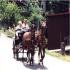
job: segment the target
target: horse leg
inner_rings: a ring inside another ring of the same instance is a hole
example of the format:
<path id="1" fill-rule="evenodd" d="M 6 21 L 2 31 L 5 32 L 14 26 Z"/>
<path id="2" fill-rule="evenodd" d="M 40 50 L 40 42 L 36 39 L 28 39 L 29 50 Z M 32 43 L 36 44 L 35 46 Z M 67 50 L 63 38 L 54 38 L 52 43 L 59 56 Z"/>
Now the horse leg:
<path id="1" fill-rule="evenodd" d="M 43 63 L 42 61 L 43 59 L 43 51 L 41 47 L 40 56 L 40 63 L 44 64 Z"/>
<path id="2" fill-rule="evenodd" d="M 29 57 L 30 65 L 34 64 L 33 63 L 34 54 L 32 50 L 30 50 L 29 53 Z"/>
<path id="3" fill-rule="evenodd" d="M 22 53 L 23 53 L 22 58 L 23 61 L 24 57 L 24 47 Z"/>
<path id="4" fill-rule="evenodd" d="M 33 65 L 34 62 L 34 50 L 32 50 L 31 53 L 31 61 Z"/>
<path id="5" fill-rule="evenodd" d="M 16 58 L 17 50 L 16 48 L 13 48 L 13 57 Z"/>
<path id="6" fill-rule="evenodd" d="M 41 52 L 41 48 L 39 46 L 38 58 L 39 64 L 40 66 L 40 62 Z"/>
<path id="7" fill-rule="evenodd" d="M 16 48 L 15 43 L 13 39 L 13 46 L 12 51 L 13 49 L 13 55 L 15 59 L 15 46 Z"/>
<path id="8" fill-rule="evenodd" d="M 43 58 L 44 60 L 45 54 L 45 47 L 43 50 Z M 43 64 L 43 60 L 42 61 L 42 66 Z"/>
<path id="9" fill-rule="evenodd" d="M 12 48 L 13 52 L 13 56 L 15 59 L 15 48 Z"/>
<path id="10" fill-rule="evenodd" d="M 30 65 L 34 64 L 33 63 L 34 53 L 34 44 L 33 46 L 32 41 L 29 41 L 28 49 L 29 53 L 29 55 Z"/>
<path id="11" fill-rule="evenodd" d="M 30 54 L 30 51 L 28 49 L 27 54 L 27 64 L 29 61 L 31 66 Z"/>
<path id="12" fill-rule="evenodd" d="M 31 50 L 29 53 L 29 57 L 30 65 L 32 65 L 33 60 Z"/>
<path id="13" fill-rule="evenodd" d="M 45 48 L 43 48 L 41 52 L 42 52 L 41 55 L 41 60 L 43 66 L 43 60 L 45 56 Z"/>
<path id="14" fill-rule="evenodd" d="M 22 56 L 24 60 L 24 54 L 25 46 L 26 45 L 22 44 L 23 54 Z"/>
<path id="15" fill-rule="evenodd" d="M 29 56 L 29 52 L 27 50 L 27 64 L 29 62 L 28 57 Z"/>
<path id="16" fill-rule="evenodd" d="M 16 48 L 16 58 L 18 61 L 18 56 L 19 52 L 18 54 L 18 48 Z"/>
<path id="17" fill-rule="evenodd" d="M 15 58 L 15 49 L 13 49 L 13 58 Z"/>

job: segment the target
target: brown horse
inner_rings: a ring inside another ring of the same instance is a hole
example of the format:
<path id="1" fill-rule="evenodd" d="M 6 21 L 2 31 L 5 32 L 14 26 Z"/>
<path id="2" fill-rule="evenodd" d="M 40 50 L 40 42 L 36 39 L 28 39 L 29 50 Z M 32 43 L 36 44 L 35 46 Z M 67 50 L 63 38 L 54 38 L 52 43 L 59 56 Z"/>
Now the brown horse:
<path id="1" fill-rule="evenodd" d="M 43 66 L 43 60 L 45 56 L 45 52 L 46 42 L 45 31 L 46 33 L 46 23 L 44 22 L 40 24 L 40 29 L 38 33 L 37 32 L 38 36 L 37 34 L 37 38 L 36 42 L 37 40 L 37 45 L 39 48 L 38 57 L 39 55 L 39 65 L 41 62 Z"/>
<path id="2" fill-rule="evenodd" d="M 27 51 L 27 63 L 30 62 L 30 65 L 33 64 L 34 52 L 34 45 L 32 41 L 32 33 L 30 32 L 25 32 L 23 35 L 23 55 L 24 53 L 25 48 Z M 31 56 L 30 57 L 30 55 L 31 55 Z"/>

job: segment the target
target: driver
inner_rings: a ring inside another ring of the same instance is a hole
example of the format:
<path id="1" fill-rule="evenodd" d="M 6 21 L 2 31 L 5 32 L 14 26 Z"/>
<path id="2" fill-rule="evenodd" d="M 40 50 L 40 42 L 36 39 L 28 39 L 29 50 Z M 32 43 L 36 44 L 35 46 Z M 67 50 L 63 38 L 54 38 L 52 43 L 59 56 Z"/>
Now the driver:
<path id="1" fill-rule="evenodd" d="M 30 27 L 29 27 L 27 19 L 24 19 L 22 22 L 22 27 L 24 32 L 26 32 L 30 30 Z"/>

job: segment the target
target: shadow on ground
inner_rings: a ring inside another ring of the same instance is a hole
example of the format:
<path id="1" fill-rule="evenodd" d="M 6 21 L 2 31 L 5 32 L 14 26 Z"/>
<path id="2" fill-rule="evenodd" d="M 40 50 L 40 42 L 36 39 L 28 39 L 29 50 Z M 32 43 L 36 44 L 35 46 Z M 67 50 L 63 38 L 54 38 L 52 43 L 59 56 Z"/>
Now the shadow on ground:
<path id="1" fill-rule="evenodd" d="M 48 68 L 42 65 L 37 65 L 39 64 L 34 63 L 34 65 L 30 65 L 26 63 L 23 63 L 24 66 L 29 69 L 34 70 L 48 70 Z"/>
<path id="2" fill-rule="evenodd" d="M 20 58 L 17 60 L 23 63 L 23 64 L 27 69 L 28 70 L 48 70 L 48 68 L 43 65 L 38 65 L 40 64 L 35 63 L 32 65 L 27 64 L 26 60 L 27 62 L 26 58 Z"/>

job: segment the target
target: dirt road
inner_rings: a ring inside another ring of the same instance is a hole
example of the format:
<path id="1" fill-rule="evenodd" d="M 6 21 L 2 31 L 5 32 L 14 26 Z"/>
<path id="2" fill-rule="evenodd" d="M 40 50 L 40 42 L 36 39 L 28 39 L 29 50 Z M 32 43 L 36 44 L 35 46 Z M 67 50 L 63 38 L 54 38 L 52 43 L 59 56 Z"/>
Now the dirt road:
<path id="1" fill-rule="evenodd" d="M 13 39 L 8 38 L 3 34 L 1 34 L 0 39 L 0 70 L 70 70 L 70 62 L 65 62 L 56 58 L 52 57 L 48 55 L 47 54 L 44 60 L 44 66 L 37 65 L 38 58 L 36 53 L 35 55 L 35 58 L 34 59 L 36 64 L 33 66 L 31 66 L 23 64 L 24 63 L 20 61 L 16 61 L 13 57 L 12 48 L 12 43 Z"/>

